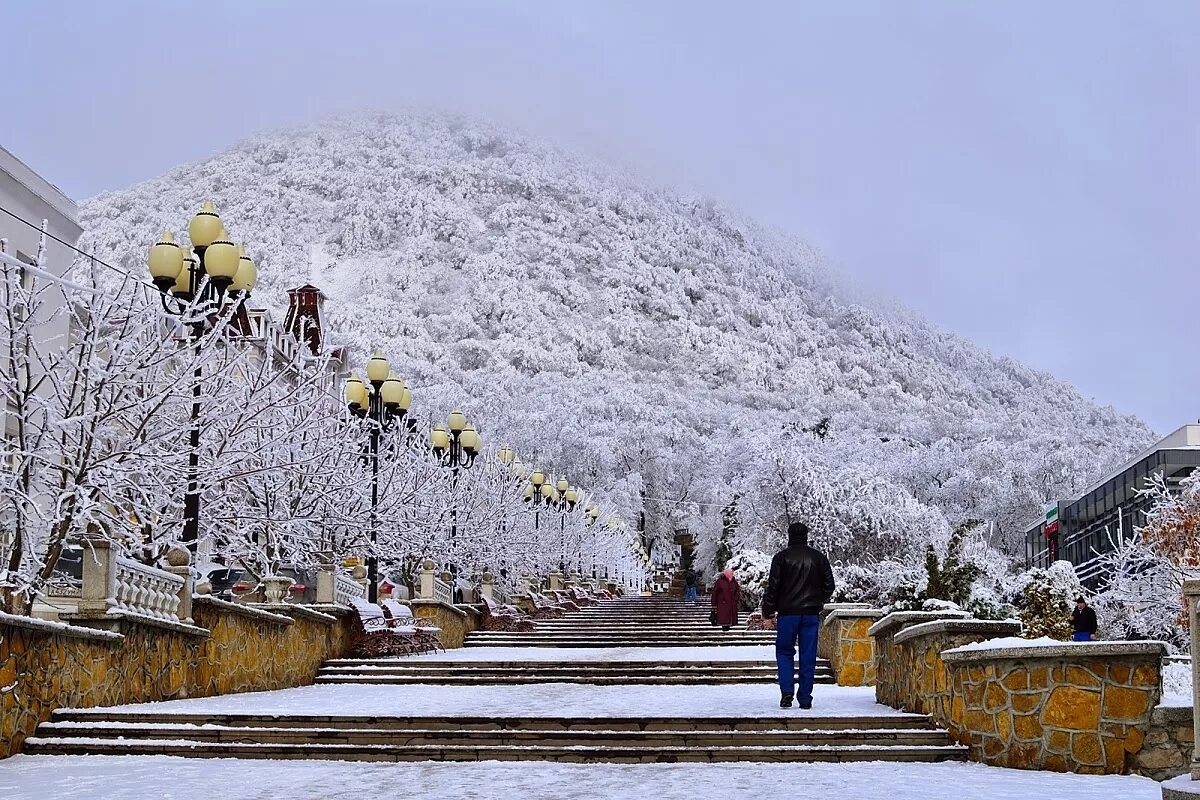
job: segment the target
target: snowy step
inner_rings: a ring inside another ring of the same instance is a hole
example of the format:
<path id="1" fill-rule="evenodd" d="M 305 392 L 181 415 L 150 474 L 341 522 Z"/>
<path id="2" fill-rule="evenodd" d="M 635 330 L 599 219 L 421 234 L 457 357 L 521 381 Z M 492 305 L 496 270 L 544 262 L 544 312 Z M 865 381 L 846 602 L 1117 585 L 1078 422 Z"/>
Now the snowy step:
<path id="1" fill-rule="evenodd" d="M 693 647 L 756 646 L 768 647 L 774 643 L 749 638 L 731 637 L 719 637 L 683 640 L 641 639 L 636 640 L 611 638 L 601 639 L 575 639 L 551 637 L 525 638 L 527 639 L 509 637 L 505 638 L 495 637 L 477 638 L 473 634 L 468 636 L 464 644 L 468 647 L 604 648 L 661 647 L 695 648 Z"/>
<path id="2" fill-rule="evenodd" d="M 967 748 L 954 745 L 919 746 L 903 745 L 854 745 L 845 747 L 820 745 L 756 746 L 668 746 L 626 747 L 599 745 L 452 745 L 439 743 L 419 745 L 375 744 L 271 744 L 161 740 L 100 739 L 34 737 L 26 740 L 26 752 L 45 755 L 168 755 L 197 758 L 355 760 L 374 761 L 546 761 L 589 763 L 769 762 L 933 762 L 966 760 Z"/>
<path id="3" fill-rule="evenodd" d="M 549 676 L 536 674 L 510 673 L 494 675 L 476 675 L 465 673 L 439 676 L 372 673 L 319 674 L 314 682 L 321 685 L 338 684 L 413 685 L 421 684 L 494 686 L 499 685 L 522 685 L 556 683 L 585 684 L 598 686 L 697 685 L 746 684 L 774 684 L 777 679 L 773 672 L 754 675 L 707 675 L 697 676 L 685 674 L 673 675 L 668 674 L 639 676 L 582 674 Z M 833 684 L 836 678 L 830 673 L 814 675 L 814 684 Z"/>
<path id="4" fill-rule="evenodd" d="M 427 745 L 477 746 L 481 745 L 566 747 L 594 745 L 652 748 L 679 747 L 774 747 L 803 745 L 833 747 L 873 746 L 943 746 L 947 744 L 945 731 L 909 729 L 870 729 L 699 731 L 641 731 L 604 729 L 581 731 L 527 730 L 494 731 L 461 729 L 411 729 L 400 732 L 392 729 L 299 727 L 238 727 L 161 724 L 126 725 L 98 723 L 85 726 L 48 722 L 39 728 L 37 735 L 42 741 L 94 740 L 159 741 L 254 744 Z"/>
<path id="5" fill-rule="evenodd" d="M 453 672 L 468 671 L 477 673 L 500 672 L 535 672 L 548 674 L 585 672 L 594 673 L 609 673 L 626 675 L 659 674 L 669 672 L 747 674 L 765 670 L 775 671 L 776 665 L 772 663 L 740 664 L 736 662 L 707 664 L 683 662 L 666 663 L 636 662 L 627 664 L 613 663 L 571 662 L 558 664 L 551 662 L 532 662 L 525 664 L 495 664 L 488 662 L 466 662 L 444 663 L 414 661 L 410 662 L 393 662 L 333 664 L 325 664 L 325 671 L 366 670 L 381 670 L 397 672 Z M 818 664 L 817 670 L 828 671 L 828 665 Z"/>
<path id="6" fill-rule="evenodd" d="M 66 709 L 53 712 L 50 725 L 71 725 L 84 729 L 95 725 L 126 726 L 158 725 L 211 726 L 238 728 L 304 727 L 331 730 L 362 728 L 397 731 L 445 729 L 501 732 L 515 730 L 550 731 L 622 730 L 635 731 L 730 731 L 763 730 L 769 731 L 934 729 L 926 715 L 903 713 L 880 715 L 811 715 L 804 712 L 771 716 L 662 717 L 654 716 L 455 716 L 308 714 L 286 715 L 243 713 L 163 713 L 149 710 L 119 711 L 108 709 Z"/>

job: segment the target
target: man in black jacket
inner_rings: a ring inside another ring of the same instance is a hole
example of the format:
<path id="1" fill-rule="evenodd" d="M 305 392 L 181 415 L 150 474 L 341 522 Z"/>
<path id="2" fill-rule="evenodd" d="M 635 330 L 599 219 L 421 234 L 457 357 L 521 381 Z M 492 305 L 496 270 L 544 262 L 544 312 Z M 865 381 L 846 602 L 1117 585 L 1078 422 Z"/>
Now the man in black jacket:
<path id="1" fill-rule="evenodd" d="M 1098 624 L 1095 612 L 1086 602 L 1084 598 L 1081 596 L 1076 598 L 1076 606 L 1071 615 L 1071 621 L 1073 629 L 1073 641 L 1091 641 L 1097 639 Z"/>
<path id="2" fill-rule="evenodd" d="M 788 528 L 789 543 L 787 548 L 777 553 L 772 560 L 767 587 L 762 601 L 762 615 L 767 619 L 778 615 L 776 645 L 778 676 L 782 696 L 780 706 L 786 708 L 792 707 L 793 689 L 801 709 L 811 709 L 820 611 L 834 593 L 835 585 L 830 563 L 826 555 L 807 545 L 808 528 L 804 523 L 794 522 Z M 797 641 L 799 645 L 799 662 L 793 675 Z"/>

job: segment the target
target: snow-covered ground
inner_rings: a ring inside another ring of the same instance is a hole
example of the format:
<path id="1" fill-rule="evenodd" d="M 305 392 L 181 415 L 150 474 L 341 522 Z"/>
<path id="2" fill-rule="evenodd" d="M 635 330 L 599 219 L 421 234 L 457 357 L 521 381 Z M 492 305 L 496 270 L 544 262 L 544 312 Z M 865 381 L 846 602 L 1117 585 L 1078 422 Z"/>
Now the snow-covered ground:
<path id="1" fill-rule="evenodd" d="M 716 662 L 721 661 L 754 661 L 775 662 L 774 644 L 748 646 L 603 648 L 472 647 L 455 649 L 440 653 L 401 657 L 386 660 L 402 662 L 427 661 L 444 662 L 510 662 L 517 661 L 562 662 L 631 661 L 641 662 L 674 661 Z"/>
<path id="2" fill-rule="evenodd" d="M 1160 800 L 1159 784 L 1139 777 L 1091 776 L 1000 769 L 973 764 L 719 764 L 587 765 L 532 762 L 428 763 L 377 764 L 354 762 L 306 761 L 195 760 L 169 757 L 18 756 L 0 762 L 0 797 L 10 800 L 208 800 L 215 797 L 284 798 L 291 800 L 360 800 L 364 797 L 439 797 L 447 800 L 509 798 L 592 800 L 651 796 L 658 800 L 693 800 L 714 795 L 724 797 L 809 797 L 830 800 L 1133 800 Z"/>
<path id="3" fill-rule="evenodd" d="M 843 687 L 824 685 L 815 686 L 813 710 L 779 709 L 777 688 L 770 684 L 650 686 L 603 686 L 551 683 L 513 686 L 487 686 L 485 691 L 473 686 L 337 684 L 114 707 L 105 710 L 146 711 L 158 714 L 237 713 L 315 715 L 485 716 L 530 717 L 618 717 L 641 716 L 666 717 L 755 716 L 845 716 L 854 715 L 893 716 L 902 713 L 875 702 L 874 687 Z"/>
<path id="4" fill-rule="evenodd" d="M 1192 664 L 1188 662 L 1167 662 L 1163 668 L 1163 695 L 1160 706 L 1184 707 L 1193 705 L 1193 682 Z"/>

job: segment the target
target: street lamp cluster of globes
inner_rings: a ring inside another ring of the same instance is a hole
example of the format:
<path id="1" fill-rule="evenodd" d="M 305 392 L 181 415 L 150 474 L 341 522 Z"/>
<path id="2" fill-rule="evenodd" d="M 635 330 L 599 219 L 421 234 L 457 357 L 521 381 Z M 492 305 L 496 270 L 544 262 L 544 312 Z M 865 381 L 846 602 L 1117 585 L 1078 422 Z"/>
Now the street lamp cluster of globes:
<path id="1" fill-rule="evenodd" d="M 164 296 L 170 295 L 183 301 L 210 299 L 212 292 L 218 301 L 226 297 L 248 297 L 257 283 L 257 266 L 244 247 L 233 242 L 211 201 L 206 201 L 189 223 L 188 234 L 192 253 L 186 252 L 169 230 L 150 249 L 148 265 L 152 281 Z"/>
<path id="2" fill-rule="evenodd" d="M 174 313 L 183 313 L 166 306 L 168 296 L 187 304 L 196 301 L 218 305 L 249 297 L 258 280 L 257 265 L 244 247 L 233 242 L 212 201 L 206 201 L 188 225 L 189 252 L 176 240 L 174 234 L 167 230 L 149 250 L 148 267 L 152 282 L 163 298 L 163 308 Z M 344 384 L 344 400 L 355 417 L 372 419 L 374 437 L 406 417 L 412 402 L 412 393 L 378 349 L 366 365 L 366 381 L 355 371 Z M 463 413 L 455 409 L 444 424 L 436 423 L 429 435 L 429 446 L 442 465 L 455 470 L 471 467 L 482 449 L 482 438 Z M 553 478 L 537 468 L 529 474 L 523 497 L 534 508 L 542 506 L 565 514 L 575 511 L 581 493 L 565 477 Z M 515 480 L 524 481 L 528 472 L 513 449 L 504 445 L 496 455 Z M 583 512 L 586 525 L 594 525 L 600 512 L 594 503 Z"/>

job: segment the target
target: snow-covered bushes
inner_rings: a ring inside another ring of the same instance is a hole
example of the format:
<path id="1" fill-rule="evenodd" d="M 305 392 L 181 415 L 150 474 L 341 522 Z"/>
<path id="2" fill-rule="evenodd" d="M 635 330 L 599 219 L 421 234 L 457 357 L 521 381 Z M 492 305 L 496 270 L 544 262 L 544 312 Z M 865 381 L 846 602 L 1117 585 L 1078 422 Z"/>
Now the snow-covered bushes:
<path id="1" fill-rule="evenodd" d="M 1173 652 L 1186 652 L 1190 647 L 1182 592 L 1183 582 L 1189 571 L 1177 566 L 1144 538 L 1144 531 L 1138 531 L 1131 539 L 1118 543 L 1101 557 L 1101 567 L 1107 576 L 1106 586 L 1091 600 L 1103 638 L 1165 641 Z"/>
<path id="2" fill-rule="evenodd" d="M 1021 573 L 1012 583 L 1008 595 L 1011 603 L 1017 608 L 1019 618 L 1023 625 L 1023 637 L 1032 639 L 1047 637 L 1063 640 L 1069 639 L 1072 632 L 1070 614 L 1075 598 L 1082 594 L 1082 588 L 1071 563 L 1066 561 L 1056 561 L 1048 568 L 1034 568 Z"/>
<path id="3" fill-rule="evenodd" d="M 748 610 L 758 608 L 765 592 L 771 564 L 772 556 L 756 550 L 745 550 L 735 553 L 726 564 L 726 568 L 732 569 L 740 587 L 742 608 Z"/>

